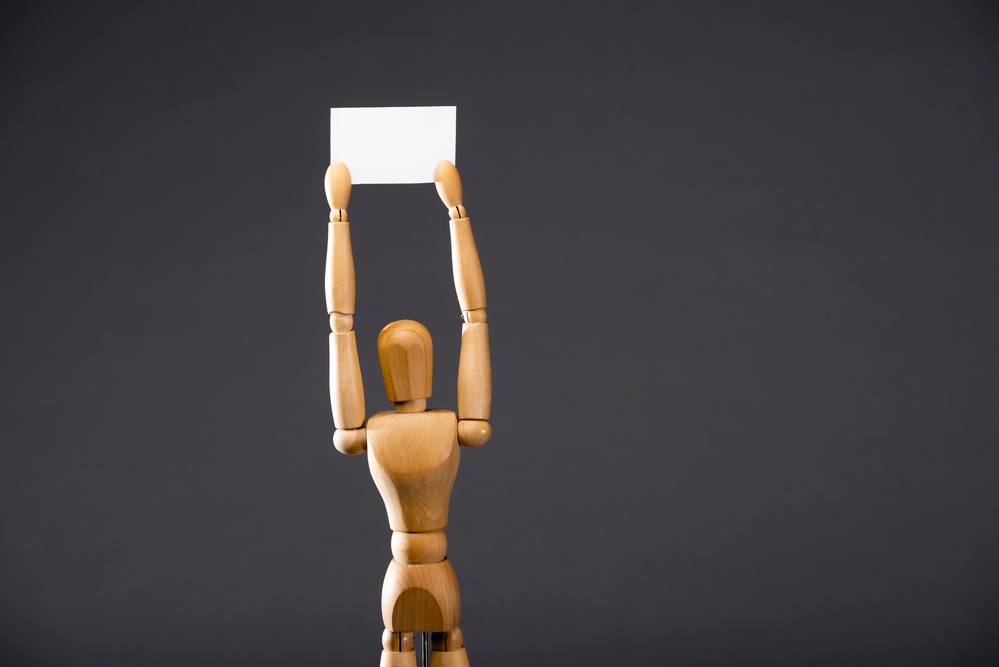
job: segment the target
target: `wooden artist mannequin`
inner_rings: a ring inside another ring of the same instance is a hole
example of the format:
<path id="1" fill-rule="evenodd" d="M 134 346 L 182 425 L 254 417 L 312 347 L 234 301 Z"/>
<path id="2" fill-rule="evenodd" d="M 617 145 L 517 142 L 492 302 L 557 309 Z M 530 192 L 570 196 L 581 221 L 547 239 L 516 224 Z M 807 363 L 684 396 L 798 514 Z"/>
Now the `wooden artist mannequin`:
<path id="1" fill-rule="evenodd" d="M 326 191 L 331 209 L 326 269 L 326 299 L 330 322 L 330 379 L 332 411 L 336 430 L 332 441 L 339 451 L 352 456 L 367 451 L 370 471 L 386 506 L 392 534 L 392 557 L 383 584 L 381 608 L 385 627 L 380 667 L 416 667 L 413 632 L 424 632 L 424 660 L 426 656 L 426 633 L 432 633 L 433 651 L 429 667 L 468 667 L 468 659 L 459 627 L 460 601 L 456 575 L 445 554 L 449 498 L 459 463 L 459 446 L 478 447 L 490 439 L 491 374 L 483 276 L 469 221 L 462 203 L 462 188 L 459 173 L 450 161 L 440 161 L 435 171 L 436 188 L 449 211 L 454 279 L 463 319 L 458 381 L 458 415 L 448 410 L 425 410 L 432 386 L 432 340 L 426 328 L 412 320 L 392 322 L 381 331 L 377 344 L 382 374 L 389 400 L 395 403 L 395 411 L 377 413 L 365 422 L 364 398 L 353 325 L 355 288 L 352 252 L 346 210 L 351 188 L 350 173 L 342 162 L 331 163 L 326 175 Z"/>

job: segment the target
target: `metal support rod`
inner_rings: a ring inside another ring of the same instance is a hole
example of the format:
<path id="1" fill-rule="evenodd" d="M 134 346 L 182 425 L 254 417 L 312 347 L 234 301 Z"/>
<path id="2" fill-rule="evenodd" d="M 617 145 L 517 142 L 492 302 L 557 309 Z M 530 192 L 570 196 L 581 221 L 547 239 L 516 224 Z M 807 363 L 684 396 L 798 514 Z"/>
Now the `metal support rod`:
<path id="1" fill-rule="evenodd" d="M 423 642 L 422 651 L 423 663 L 423 667 L 429 667 L 429 636 L 430 636 L 428 632 L 422 632 Z"/>

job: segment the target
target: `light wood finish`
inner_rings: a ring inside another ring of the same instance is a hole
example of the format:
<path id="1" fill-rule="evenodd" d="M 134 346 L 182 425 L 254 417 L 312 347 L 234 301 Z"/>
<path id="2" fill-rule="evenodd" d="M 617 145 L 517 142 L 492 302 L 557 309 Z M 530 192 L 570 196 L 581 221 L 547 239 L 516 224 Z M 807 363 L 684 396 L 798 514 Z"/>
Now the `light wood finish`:
<path id="1" fill-rule="evenodd" d="M 459 173 L 454 164 L 447 160 L 442 160 L 436 165 L 434 176 L 435 184 L 439 195 L 441 199 L 449 209 L 459 206 L 463 204 L 463 189 Z"/>
<path id="2" fill-rule="evenodd" d="M 342 162 L 331 163 L 326 175 L 326 194 L 331 209 L 326 262 L 326 299 L 330 322 L 330 370 L 331 404 L 337 429 L 332 440 L 339 451 L 353 455 L 367 451 L 370 472 L 386 506 L 392 536 L 393 559 L 388 567 L 382 589 L 382 611 L 385 627 L 380 667 L 416 667 L 413 632 L 433 632 L 430 667 L 469 667 L 459 623 L 460 597 L 456 575 L 446 555 L 449 500 L 460 459 L 460 446 L 477 447 L 490 439 L 491 375 L 484 278 L 468 214 L 463 205 L 463 190 L 460 176 L 453 164 L 445 160 L 436 165 L 435 176 L 437 191 L 448 209 L 454 281 L 463 320 L 458 380 L 458 414 L 445 410 L 425 410 L 432 390 L 433 356 L 431 335 L 421 324 L 407 319 L 389 324 L 379 335 L 377 348 L 387 395 L 396 411 L 378 413 L 365 422 L 364 398 L 353 325 L 355 280 L 347 207 L 351 191 L 350 172 Z"/>
<path id="3" fill-rule="evenodd" d="M 468 311 L 487 307 L 483 274 L 469 218 L 449 221 L 452 253 L 452 264 L 455 286 L 461 311 Z"/>
<path id="4" fill-rule="evenodd" d="M 335 448 L 342 453 L 351 456 L 360 454 L 366 451 L 367 447 L 366 434 L 366 428 L 360 428 L 356 429 L 338 429 L 334 432 L 333 441 Z"/>
<path id="5" fill-rule="evenodd" d="M 457 392 L 458 404 L 458 414 L 460 419 L 488 420 L 490 415 L 492 387 L 488 332 L 488 324 L 484 323 L 462 324 L 462 333 Z"/>
<path id="6" fill-rule="evenodd" d="M 355 303 L 355 277 L 350 234 L 348 222 L 329 222 L 328 227 L 328 240 L 326 264 L 326 294 L 327 312 L 331 314 L 335 312 L 350 315 L 354 313 Z"/>
<path id="7" fill-rule="evenodd" d="M 462 314 L 463 321 L 466 323 L 486 323 L 487 319 L 486 309 L 484 308 L 468 311 L 464 311 Z"/>
<path id="8" fill-rule="evenodd" d="M 333 439 L 335 448 L 346 454 L 355 455 L 366 450 L 365 430 L 359 428 L 364 424 L 365 414 L 363 387 L 358 358 L 355 336 L 352 330 L 355 301 L 355 279 L 349 225 L 346 214 L 351 188 L 350 172 L 342 162 L 334 162 L 327 169 L 325 180 L 326 195 L 331 211 L 328 233 L 325 284 L 327 312 L 330 316 L 330 394 L 334 422 L 337 429 Z"/>
<path id="9" fill-rule="evenodd" d="M 408 565 L 392 560 L 387 570 L 382 591 L 382 614 L 385 627 L 393 631 L 442 632 L 458 625 L 460 614 L 460 599 L 457 579 L 450 561 L 446 559 L 438 563 L 425 565 Z"/>
<path id="10" fill-rule="evenodd" d="M 382 645 L 385 651 L 394 652 L 404 652 L 414 650 L 414 637 L 412 632 L 394 632 L 386 628 L 383 633 L 382 638 Z"/>
<path id="11" fill-rule="evenodd" d="M 325 183 L 327 199 L 331 209 L 330 221 L 328 229 L 328 240 L 326 264 L 326 292 L 327 312 L 353 315 L 355 303 L 355 279 L 349 225 L 347 221 L 346 210 L 350 195 L 351 185 L 349 170 L 342 162 L 334 162 L 329 167 L 326 174 Z M 331 320 L 331 327 L 336 333 L 338 330 Z"/>
<path id="12" fill-rule="evenodd" d="M 404 564 L 431 564 L 439 562 L 445 558 L 447 547 L 447 538 L 443 528 L 431 531 L 415 533 L 401 532 L 393 532 L 391 543 L 393 558 L 397 561 Z"/>
<path id="13" fill-rule="evenodd" d="M 458 380 L 458 441 L 463 446 L 476 447 L 486 443 L 491 437 L 490 417 L 492 386 L 484 278 L 469 219 L 463 205 L 463 193 L 460 177 L 454 165 L 447 161 L 440 161 L 435 171 L 435 180 L 439 195 L 449 210 L 453 273 L 456 291 L 463 318 L 462 336 Z"/>
<path id="14" fill-rule="evenodd" d="M 454 651 L 442 652 L 435 651 L 431 653 L 430 660 L 430 667 L 469 667 L 469 662 L 466 649 L 463 647 Z"/>
<path id="15" fill-rule="evenodd" d="M 412 320 L 401 320 L 388 324 L 379 335 L 377 345 L 381 368 L 389 401 L 398 402 L 425 399 L 431 397 L 433 360 L 432 341 L 428 330 L 421 324 Z"/>
<path id="16" fill-rule="evenodd" d="M 325 177 L 325 189 L 328 203 L 331 210 L 331 220 L 338 219 L 346 220 L 346 216 L 338 217 L 333 214 L 340 212 L 344 213 L 348 205 L 351 192 L 351 179 L 349 170 L 343 162 L 335 162 L 329 165 Z"/>
<path id="17" fill-rule="evenodd" d="M 432 647 L 434 651 L 456 651 L 463 647 L 463 635 L 461 629 L 456 627 L 446 632 L 436 632 L 432 634 Z"/>
<path id="18" fill-rule="evenodd" d="M 365 415 L 364 395 L 354 332 L 330 333 L 330 384 L 331 404 L 335 426 L 339 429 L 355 429 L 364 425 Z"/>
<path id="19" fill-rule="evenodd" d="M 420 399 L 395 402 L 395 411 L 401 413 L 416 413 L 425 411 L 426 407 L 426 399 Z"/>
<path id="20" fill-rule="evenodd" d="M 457 421 L 454 413 L 446 410 L 431 410 L 419 413 L 405 414 L 394 412 L 381 412 L 369 418 L 367 424 L 368 462 L 372 477 L 385 503 L 390 526 L 393 531 L 424 532 L 445 527 L 447 523 L 449 498 L 459 464 L 460 453 L 457 436 Z"/>
<path id="21" fill-rule="evenodd" d="M 379 667 L 417 667 L 416 650 L 411 650 L 404 652 L 391 652 L 383 650 L 380 661 Z"/>
<path id="22" fill-rule="evenodd" d="M 483 445 L 491 438 L 492 430 L 491 426 L 488 421 L 474 420 L 462 420 L 458 422 L 458 440 L 460 445 L 471 448 L 477 447 Z"/>
<path id="23" fill-rule="evenodd" d="M 336 312 L 330 313 L 330 329 L 335 333 L 345 333 L 352 330 L 353 316 Z"/>

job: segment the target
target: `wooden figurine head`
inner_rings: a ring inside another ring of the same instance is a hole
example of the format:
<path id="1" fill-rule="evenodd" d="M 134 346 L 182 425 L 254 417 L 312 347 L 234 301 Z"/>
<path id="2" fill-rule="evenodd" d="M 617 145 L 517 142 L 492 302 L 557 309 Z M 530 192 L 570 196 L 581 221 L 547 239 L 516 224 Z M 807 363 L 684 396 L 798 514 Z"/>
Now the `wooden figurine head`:
<path id="1" fill-rule="evenodd" d="M 395 402 L 409 401 L 429 398 L 431 394 L 433 353 L 430 332 L 421 324 L 412 320 L 400 320 L 388 324 L 379 335 L 377 345 L 383 378 L 389 400 Z"/>

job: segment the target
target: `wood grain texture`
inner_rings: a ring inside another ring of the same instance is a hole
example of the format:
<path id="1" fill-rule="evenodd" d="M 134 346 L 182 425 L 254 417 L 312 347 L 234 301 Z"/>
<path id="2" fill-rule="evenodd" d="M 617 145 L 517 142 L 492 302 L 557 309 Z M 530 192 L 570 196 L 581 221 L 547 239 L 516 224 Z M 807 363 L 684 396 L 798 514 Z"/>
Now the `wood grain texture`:
<path id="1" fill-rule="evenodd" d="M 424 532 L 446 527 L 450 495 L 459 464 L 460 453 L 457 437 L 457 419 L 453 412 L 445 410 L 431 410 L 412 414 L 381 412 L 371 417 L 367 424 L 368 462 L 372 477 L 385 503 L 390 526 L 393 531 L 412 532 Z"/>
<path id="2" fill-rule="evenodd" d="M 421 324 L 412 320 L 402 320 L 389 323 L 379 334 L 377 345 L 383 379 L 389 400 L 395 402 L 402 402 L 430 398 L 432 389 L 433 350 L 431 337 L 428 330 Z"/>
<path id="3" fill-rule="evenodd" d="M 463 189 L 459 173 L 454 164 L 447 160 L 442 160 L 436 165 L 434 176 L 435 184 L 439 195 L 443 203 L 450 209 L 459 206 L 463 205 Z"/>
<path id="4" fill-rule="evenodd" d="M 336 312 L 330 313 L 330 327 L 332 332 L 337 333 L 344 333 L 352 330 L 353 316 Z"/>
<path id="5" fill-rule="evenodd" d="M 487 315 L 485 307 L 469 311 L 463 311 L 462 316 L 464 323 L 485 323 L 487 320 Z"/>
<path id="6" fill-rule="evenodd" d="M 488 323 L 467 323 L 462 325 L 462 333 L 457 392 L 459 419 L 488 420 L 490 415 L 492 390 L 490 357 L 488 333 Z"/>
<path id="7" fill-rule="evenodd" d="M 380 661 L 379 667 L 417 667 L 416 650 L 411 650 L 404 652 L 391 652 L 383 650 Z"/>
<path id="8" fill-rule="evenodd" d="M 394 560 L 404 564 L 431 564 L 441 562 L 446 555 L 447 547 L 447 538 L 443 529 L 415 533 L 409 532 L 392 532 L 391 547 Z"/>
<path id="9" fill-rule="evenodd" d="M 335 312 L 350 315 L 354 314 L 355 300 L 355 277 L 349 226 L 349 222 L 328 222 L 328 239 L 325 283 L 327 312 L 331 314 Z"/>
<path id="10" fill-rule="evenodd" d="M 436 632 L 432 634 L 432 647 L 434 651 L 456 651 L 463 646 L 463 634 L 459 627 L 455 627 L 446 632 Z"/>
<path id="11" fill-rule="evenodd" d="M 337 429 L 332 440 L 339 451 L 353 455 L 367 451 L 370 472 L 386 507 L 392 538 L 393 558 L 386 573 L 382 591 L 383 637 L 382 667 L 416 667 L 413 632 L 434 632 L 430 667 L 469 667 L 459 623 L 460 595 L 454 570 L 446 557 L 449 500 L 460 460 L 460 445 L 475 447 L 490 439 L 491 369 L 483 271 L 464 205 L 461 178 L 453 164 L 444 159 L 435 168 L 436 188 L 449 211 L 453 274 L 463 321 L 458 380 L 458 414 L 445 410 L 426 410 L 426 399 L 432 395 L 433 347 L 429 331 L 416 321 L 404 320 L 388 324 L 378 337 L 378 353 L 387 395 L 397 411 L 377 413 L 365 423 L 364 397 L 353 325 L 355 282 L 350 232 L 346 211 L 351 191 L 350 172 L 343 163 L 332 163 L 326 173 L 326 194 L 331 209 L 327 248 L 326 281 L 327 310 L 330 315 L 330 373 L 331 405 Z"/>
<path id="12" fill-rule="evenodd" d="M 395 402 L 395 411 L 401 413 L 416 413 L 425 411 L 426 407 L 426 399 L 420 399 Z"/>
<path id="13" fill-rule="evenodd" d="M 438 563 L 425 565 L 406 565 L 392 559 L 387 570 L 382 589 L 382 614 L 385 627 L 395 632 L 444 632 L 458 625 L 460 614 L 460 597 L 456 575 L 449 561 L 446 559 Z"/>
<path id="14" fill-rule="evenodd" d="M 458 437 L 459 445 L 471 448 L 477 447 L 483 445 L 491 438 L 492 430 L 491 426 L 488 421 L 474 420 L 460 420 L 458 423 Z"/>
<path id="15" fill-rule="evenodd" d="M 463 647 L 454 651 L 442 652 L 435 651 L 431 653 L 430 660 L 430 667 L 469 667 L 469 662 L 466 649 Z"/>
<path id="16" fill-rule="evenodd" d="M 382 640 L 382 646 L 385 651 L 394 652 L 404 652 L 414 650 L 414 637 L 412 632 L 393 632 L 387 628 L 383 631 Z"/>
<path id="17" fill-rule="evenodd" d="M 347 455 L 357 455 L 366 451 L 367 445 L 365 428 L 359 428 L 357 429 L 338 429 L 334 432 L 333 441 L 335 448 L 340 452 Z"/>
<path id="18" fill-rule="evenodd" d="M 472 232 L 470 218 L 463 218 L 449 221 L 452 255 L 452 264 L 454 281 L 459 304 L 462 311 L 469 311 L 487 307 L 482 268 Z"/>
<path id="19" fill-rule="evenodd" d="M 356 348 L 355 333 L 351 331 L 343 333 L 330 333 L 330 388 L 331 404 L 335 426 L 339 429 L 356 429 L 364 424 L 365 410 L 363 386 Z"/>

